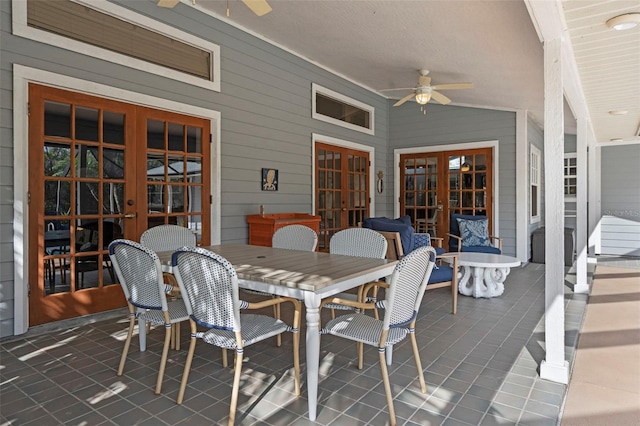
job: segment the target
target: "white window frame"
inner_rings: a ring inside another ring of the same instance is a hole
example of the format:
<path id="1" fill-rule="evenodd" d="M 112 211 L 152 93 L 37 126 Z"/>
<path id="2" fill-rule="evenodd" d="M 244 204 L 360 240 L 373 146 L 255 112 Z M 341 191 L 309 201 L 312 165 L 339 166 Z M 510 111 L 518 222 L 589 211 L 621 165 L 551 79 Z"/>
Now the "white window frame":
<path id="1" fill-rule="evenodd" d="M 220 46 L 170 26 L 107 1 L 75 0 L 71 1 L 146 29 L 158 33 L 203 50 L 210 52 L 212 61 L 211 66 L 212 80 L 207 80 L 179 71 L 92 45 L 47 31 L 27 26 L 27 0 L 12 0 L 12 30 L 14 35 L 44 43 L 82 54 L 133 68 L 214 91 L 220 92 Z"/>
<path id="2" fill-rule="evenodd" d="M 564 153 L 564 163 L 563 172 L 564 176 L 563 181 L 564 195 L 565 201 L 574 202 L 577 200 L 577 170 L 578 166 L 577 161 L 577 153 Z M 571 178 L 576 180 L 576 194 L 572 195 L 566 193 L 567 185 L 567 178 Z M 571 175 L 566 173 L 568 167 L 574 167 L 576 170 L 576 175 Z M 571 158 L 576 160 L 575 166 L 571 166 L 567 163 Z"/>
<path id="3" fill-rule="evenodd" d="M 375 135 L 375 108 L 373 107 L 329 89 L 316 84 L 312 82 L 312 118 L 332 124 L 371 135 Z M 368 128 L 345 122 L 316 112 L 316 94 L 318 93 L 333 98 L 339 101 L 356 107 L 368 112 L 370 115 L 370 127 Z"/>
<path id="4" fill-rule="evenodd" d="M 532 205 L 529 210 L 530 219 L 530 223 L 538 223 L 541 219 L 541 179 L 542 175 L 541 170 L 541 150 L 531 143 L 530 148 L 530 153 L 529 157 L 530 161 L 529 168 L 530 166 L 529 181 L 530 179 L 529 198 L 531 203 L 531 199 L 532 187 L 538 187 L 536 192 L 537 196 L 535 201 L 537 205 L 537 215 L 532 215 Z"/>

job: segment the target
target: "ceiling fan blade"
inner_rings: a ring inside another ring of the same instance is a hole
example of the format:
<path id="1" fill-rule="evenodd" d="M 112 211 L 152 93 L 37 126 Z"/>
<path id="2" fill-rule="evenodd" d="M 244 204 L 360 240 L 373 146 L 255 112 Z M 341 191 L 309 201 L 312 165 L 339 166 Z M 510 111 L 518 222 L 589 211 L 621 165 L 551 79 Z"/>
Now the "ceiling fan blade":
<path id="1" fill-rule="evenodd" d="M 262 16 L 272 11 L 271 7 L 266 0 L 242 0 L 242 2 L 258 16 Z"/>
<path id="2" fill-rule="evenodd" d="M 180 1 L 181 0 L 159 0 L 156 6 L 168 8 L 172 8 L 176 6 Z"/>
<path id="3" fill-rule="evenodd" d="M 425 75 L 419 77 L 418 85 L 421 86 L 429 86 L 429 85 L 431 81 L 431 77 Z"/>
<path id="4" fill-rule="evenodd" d="M 416 95 L 414 93 L 410 93 L 398 101 L 393 105 L 394 107 L 402 105 L 404 103 Z"/>
<path id="5" fill-rule="evenodd" d="M 408 87 L 404 88 L 396 88 L 384 89 L 378 90 L 381 92 L 389 91 L 406 90 L 413 90 L 416 88 L 412 87 Z"/>
<path id="6" fill-rule="evenodd" d="M 432 90 L 431 95 L 432 99 L 433 99 L 443 105 L 449 104 L 452 101 L 449 98 L 434 90 Z"/>
<path id="7" fill-rule="evenodd" d="M 472 89 L 473 87 L 473 83 L 468 82 L 464 82 L 462 83 L 457 83 L 441 84 L 432 86 L 433 89 L 440 90 L 462 89 Z"/>

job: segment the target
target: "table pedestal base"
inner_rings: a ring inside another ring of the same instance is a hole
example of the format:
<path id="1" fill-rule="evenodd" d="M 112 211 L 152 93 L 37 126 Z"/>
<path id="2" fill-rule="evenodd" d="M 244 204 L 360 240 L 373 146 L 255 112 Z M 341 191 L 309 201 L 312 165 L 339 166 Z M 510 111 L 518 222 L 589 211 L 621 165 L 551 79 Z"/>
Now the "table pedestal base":
<path id="1" fill-rule="evenodd" d="M 500 268 L 496 267 L 461 266 L 461 272 L 459 278 L 459 292 L 464 295 L 468 296 L 472 296 L 476 298 L 487 298 L 496 297 L 502 295 L 504 291 L 504 282 L 511 269 L 507 267 Z"/>

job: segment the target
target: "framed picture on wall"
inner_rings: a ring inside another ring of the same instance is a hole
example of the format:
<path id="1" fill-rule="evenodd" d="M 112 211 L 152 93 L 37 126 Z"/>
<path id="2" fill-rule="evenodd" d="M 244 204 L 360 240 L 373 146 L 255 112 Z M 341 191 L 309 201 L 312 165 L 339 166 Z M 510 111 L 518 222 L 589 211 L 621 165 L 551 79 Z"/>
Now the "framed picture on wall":
<path id="1" fill-rule="evenodd" d="M 263 191 L 278 191 L 278 169 L 262 168 L 262 178 L 261 183 Z"/>

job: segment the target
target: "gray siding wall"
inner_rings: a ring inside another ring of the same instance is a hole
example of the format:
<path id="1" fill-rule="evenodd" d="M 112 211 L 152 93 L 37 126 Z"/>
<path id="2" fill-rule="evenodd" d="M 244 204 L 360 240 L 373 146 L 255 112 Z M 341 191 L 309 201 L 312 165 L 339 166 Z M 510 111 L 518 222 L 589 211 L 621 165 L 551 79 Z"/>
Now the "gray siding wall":
<path id="1" fill-rule="evenodd" d="M 542 156 L 541 167 L 540 198 L 540 204 L 539 209 L 541 220 L 535 223 L 531 223 L 530 217 L 531 207 L 531 199 L 530 184 L 527 185 L 527 198 L 526 196 L 527 208 L 528 226 L 529 230 L 528 235 L 528 241 L 527 246 L 528 254 L 527 258 L 531 260 L 532 250 L 531 241 L 533 232 L 544 224 L 545 212 L 545 196 L 544 163 L 544 133 L 540 127 L 531 120 L 528 120 L 527 136 L 528 140 L 528 145 L 533 145 L 539 149 Z M 529 168 L 526 172 L 528 177 L 530 174 L 530 165 L 528 159 L 527 163 Z M 530 149 L 527 145 L 527 153 L 530 154 Z"/>
<path id="2" fill-rule="evenodd" d="M 418 106 L 410 101 L 399 107 L 390 108 L 389 132 L 390 153 L 393 149 L 437 145 L 448 145 L 448 149 L 456 149 L 454 144 L 492 140 L 498 140 L 499 162 L 496 166 L 499 170 L 499 214 L 498 235 L 503 238 L 503 254 L 516 256 L 516 173 L 515 160 L 516 116 L 515 112 L 490 110 L 474 108 L 428 104 L 426 116 L 422 114 Z"/>
<path id="3" fill-rule="evenodd" d="M 601 152 L 601 254 L 635 256 L 640 256 L 640 175 L 638 171 L 638 164 L 640 164 L 640 144 L 631 145 L 603 147 Z"/>
<path id="4" fill-rule="evenodd" d="M 385 99 L 266 42 L 181 4 L 172 9 L 158 8 L 155 0 L 120 2 L 123 6 L 213 42 L 221 46 L 221 93 L 213 92 L 172 80 L 12 35 L 11 30 L 11 1 L 0 1 L 0 26 L 1 38 L 0 73 L 1 91 L 0 116 L 0 337 L 13 334 L 13 291 L 14 287 L 13 236 L 13 94 L 12 67 L 14 63 L 221 112 L 222 201 L 221 208 L 221 241 L 226 242 L 247 242 L 246 215 L 257 213 L 261 203 L 268 213 L 293 211 L 311 213 L 312 199 L 312 132 L 375 147 L 376 169 L 390 176 L 387 142 L 388 136 L 388 104 Z M 311 86 L 313 82 L 375 107 L 375 136 L 365 134 L 311 119 Z M 262 167 L 279 168 L 279 192 L 264 192 L 260 190 L 260 171 Z M 376 197 L 376 214 L 386 215 L 390 186 L 386 185 L 384 195 Z"/>

